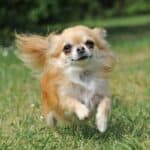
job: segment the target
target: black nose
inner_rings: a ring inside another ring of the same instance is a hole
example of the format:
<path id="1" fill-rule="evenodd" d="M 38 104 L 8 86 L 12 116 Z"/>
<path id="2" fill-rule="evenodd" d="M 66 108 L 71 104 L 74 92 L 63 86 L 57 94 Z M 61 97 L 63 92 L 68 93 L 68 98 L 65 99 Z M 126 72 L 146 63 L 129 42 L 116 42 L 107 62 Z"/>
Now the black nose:
<path id="1" fill-rule="evenodd" d="M 83 47 L 79 47 L 81 48 L 77 48 L 77 53 L 80 54 L 84 54 L 85 52 L 85 48 Z"/>

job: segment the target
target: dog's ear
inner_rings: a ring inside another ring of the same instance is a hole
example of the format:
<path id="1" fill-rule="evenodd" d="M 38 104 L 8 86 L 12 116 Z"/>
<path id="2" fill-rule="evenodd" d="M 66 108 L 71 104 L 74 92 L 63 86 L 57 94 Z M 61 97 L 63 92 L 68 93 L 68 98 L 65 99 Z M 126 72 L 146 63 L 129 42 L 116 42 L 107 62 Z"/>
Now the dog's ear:
<path id="1" fill-rule="evenodd" d="M 94 28 L 93 31 L 96 35 L 102 38 L 105 38 L 107 35 L 107 33 L 105 29 L 101 28 Z"/>
<path id="2" fill-rule="evenodd" d="M 19 51 L 18 52 L 18 56 L 25 64 L 26 65 L 30 68 L 42 69 L 44 66 L 46 62 L 46 54 L 48 50 L 49 44 L 48 38 L 43 36 L 32 35 L 16 34 L 16 45 Z"/>
<path id="3" fill-rule="evenodd" d="M 49 45 L 49 47 L 48 56 L 53 57 L 55 57 L 59 54 L 60 50 L 59 48 L 58 48 L 61 41 L 61 37 L 60 34 L 50 33 L 52 34 L 49 34 L 47 38 Z"/>
<path id="4" fill-rule="evenodd" d="M 96 41 L 96 43 L 100 50 L 107 50 L 109 47 L 109 45 L 105 39 L 107 34 L 105 29 L 101 28 L 95 28 L 93 29 L 92 30 L 92 31 Z"/>
<path id="5" fill-rule="evenodd" d="M 116 63 L 116 60 L 113 53 L 112 52 L 108 43 L 106 40 L 106 38 L 107 34 L 105 29 L 99 28 L 96 28 L 92 29 L 92 30 L 94 34 L 94 36 L 96 40 L 97 45 L 102 54 L 104 58 L 102 64 L 102 68 L 101 72 L 106 76 L 111 72 L 114 67 Z"/>

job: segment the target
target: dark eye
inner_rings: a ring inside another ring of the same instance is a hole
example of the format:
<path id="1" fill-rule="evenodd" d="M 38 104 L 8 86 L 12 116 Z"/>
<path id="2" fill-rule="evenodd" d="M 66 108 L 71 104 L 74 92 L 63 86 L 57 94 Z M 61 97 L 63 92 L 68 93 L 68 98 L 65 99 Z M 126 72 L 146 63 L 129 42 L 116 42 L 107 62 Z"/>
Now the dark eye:
<path id="1" fill-rule="evenodd" d="M 66 44 L 63 49 L 64 53 L 67 54 L 71 52 L 72 46 L 71 44 Z"/>
<path id="2" fill-rule="evenodd" d="M 89 48 L 94 48 L 94 42 L 91 40 L 87 40 L 85 43 L 85 45 Z"/>

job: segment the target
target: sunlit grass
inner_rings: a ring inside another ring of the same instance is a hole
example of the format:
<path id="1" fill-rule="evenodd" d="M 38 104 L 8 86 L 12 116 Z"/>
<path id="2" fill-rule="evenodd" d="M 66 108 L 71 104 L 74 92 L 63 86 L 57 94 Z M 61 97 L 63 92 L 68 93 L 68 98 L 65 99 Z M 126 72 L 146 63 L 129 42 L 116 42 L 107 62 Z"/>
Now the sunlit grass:
<path id="1" fill-rule="evenodd" d="M 65 22 L 65 24 L 57 23 L 58 24 L 53 24 L 53 23 L 46 26 L 48 27 L 46 27 L 48 31 L 54 30 L 58 31 L 62 28 L 64 28 L 70 26 L 78 25 L 80 24 L 89 26 L 93 27 L 97 26 L 98 27 L 109 28 L 113 28 L 120 27 L 118 28 L 125 27 L 133 27 L 138 26 L 149 25 L 150 23 L 150 15 L 139 15 L 135 16 L 129 16 L 123 17 L 107 18 L 97 18 L 97 20 L 88 19 L 79 21 L 69 22 Z"/>
<path id="2" fill-rule="evenodd" d="M 102 26 L 105 27 L 114 27 L 119 26 L 117 27 L 126 26 L 130 26 L 143 25 L 150 23 L 150 15 L 143 15 L 145 16 L 140 15 L 142 16 L 137 16 L 121 17 L 123 18 L 118 17 L 110 19 L 104 18 L 99 18 L 95 21 L 94 21 L 96 25 Z M 90 25 L 88 26 L 93 26 L 93 21 L 92 19 L 88 19 L 90 20 L 83 21 L 83 24 Z"/>

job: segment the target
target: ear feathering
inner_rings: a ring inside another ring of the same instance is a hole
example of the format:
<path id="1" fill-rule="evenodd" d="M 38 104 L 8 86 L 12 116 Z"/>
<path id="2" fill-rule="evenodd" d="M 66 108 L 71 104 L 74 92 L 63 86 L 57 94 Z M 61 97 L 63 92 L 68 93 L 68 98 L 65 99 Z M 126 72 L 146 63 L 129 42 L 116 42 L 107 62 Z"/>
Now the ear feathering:
<path id="1" fill-rule="evenodd" d="M 16 45 L 19 51 L 18 52 L 18 56 L 25 64 L 26 65 L 30 68 L 38 69 L 39 70 L 43 69 L 44 66 L 46 62 L 46 55 L 49 45 L 48 38 L 43 36 L 31 35 L 20 34 L 16 34 Z"/>
<path id="2" fill-rule="evenodd" d="M 108 73 L 112 72 L 113 69 L 116 63 L 116 60 L 112 52 L 108 51 L 106 55 L 105 61 L 104 61 L 102 65 L 103 65 L 103 71 L 104 73 Z"/>
<path id="3" fill-rule="evenodd" d="M 101 28 L 94 28 L 93 31 L 101 37 L 104 38 L 107 36 L 107 33 L 105 29 Z"/>
<path id="4" fill-rule="evenodd" d="M 101 28 L 94 28 L 93 31 L 98 42 L 98 43 L 100 50 L 104 50 L 102 52 L 104 53 L 105 57 L 104 62 L 102 64 L 102 70 L 101 70 L 104 77 L 108 77 L 109 75 L 112 71 L 116 63 L 116 60 L 111 50 L 110 51 L 110 47 L 108 43 L 105 39 L 107 35 L 106 30 Z"/>

